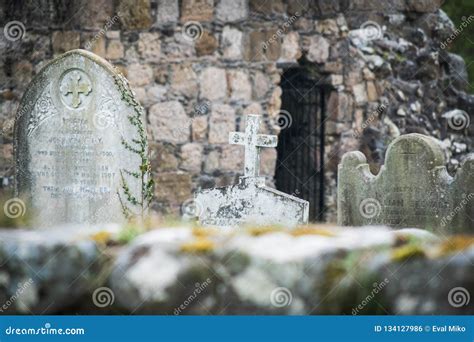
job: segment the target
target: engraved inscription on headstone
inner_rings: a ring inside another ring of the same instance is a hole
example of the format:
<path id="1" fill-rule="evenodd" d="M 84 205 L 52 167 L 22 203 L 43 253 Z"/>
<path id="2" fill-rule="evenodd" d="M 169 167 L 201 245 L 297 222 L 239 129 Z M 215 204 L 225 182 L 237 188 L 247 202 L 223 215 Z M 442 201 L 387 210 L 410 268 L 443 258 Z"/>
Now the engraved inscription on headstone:
<path id="1" fill-rule="evenodd" d="M 474 155 L 468 156 L 455 176 L 451 177 L 446 171 L 443 150 L 434 138 L 418 134 L 408 134 L 400 137 L 391 143 L 387 151 L 385 164 L 377 175 L 373 175 L 370 171 L 364 155 L 359 152 L 349 152 L 344 155 L 338 171 L 338 224 L 343 225 L 359 226 L 370 224 L 384 224 L 395 227 L 413 227 L 433 229 L 449 229 L 453 231 L 462 231 L 473 225 L 471 219 L 474 208 L 474 174 L 470 170 L 474 164 Z"/>
<path id="2" fill-rule="evenodd" d="M 273 224 L 279 224 L 291 227 L 308 222 L 309 202 L 265 186 L 265 178 L 259 176 L 259 156 L 261 147 L 277 147 L 277 137 L 272 135 L 264 135 L 258 134 L 260 119 L 259 115 L 248 115 L 245 133 L 232 131 L 229 135 L 229 143 L 243 145 L 245 146 L 245 171 L 238 184 L 232 186 L 198 191 L 195 196 L 196 213 L 201 224 L 221 226 L 225 227 L 248 223 L 260 225 Z"/>
<path id="3" fill-rule="evenodd" d="M 81 50 L 74 50 L 60 56 L 45 66 L 30 84 L 22 100 L 16 118 L 15 133 L 16 182 L 18 195 L 27 198 L 35 217 L 35 224 L 42 226 L 64 223 L 89 223 L 120 222 L 124 219 L 117 193 L 120 189 L 120 170 L 139 170 L 140 161 L 136 155 L 122 147 L 122 138 L 133 139 L 136 133 L 126 117 L 134 111 L 123 100 L 116 83 L 116 72 L 108 62 L 89 52 Z M 137 181 L 131 181 L 129 185 L 134 190 L 140 189 Z"/>

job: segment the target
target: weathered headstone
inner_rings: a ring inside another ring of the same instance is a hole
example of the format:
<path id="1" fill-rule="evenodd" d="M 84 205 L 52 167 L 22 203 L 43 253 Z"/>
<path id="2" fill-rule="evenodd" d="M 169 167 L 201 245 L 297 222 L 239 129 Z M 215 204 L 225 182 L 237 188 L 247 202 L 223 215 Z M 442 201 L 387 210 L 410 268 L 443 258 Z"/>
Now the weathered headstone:
<path id="1" fill-rule="evenodd" d="M 452 231 L 462 231 L 471 227 L 474 223 L 474 155 L 468 156 L 453 178 L 446 171 L 444 154 L 437 140 L 431 137 L 418 134 L 407 134 L 395 139 L 387 149 L 385 162 L 377 176 L 371 173 L 365 157 L 361 152 L 349 152 L 344 155 L 338 171 L 338 224 L 346 226 L 358 226 L 374 224 L 383 224 L 395 227 L 413 227 L 431 229 L 448 229 Z"/>
<path id="2" fill-rule="evenodd" d="M 137 115 L 136 103 L 125 79 L 105 60 L 85 50 L 74 50 L 59 56 L 44 67 L 34 79 L 26 91 L 17 112 L 15 130 L 16 181 L 18 195 L 27 199 L 27 204 L 32 211 L 35 225 L 43 226 L 64 223 L 89 223 L 120 222 L 124 220 L 119 192 L 125 202 L 126 198 L 121 185 L 125 179 L 131 192 L 140 191 L 140 181 L 128 173 L 140 170 L 140 157 L 125 147 L 125 143 L 139 138 L 136 127 L 129 118 Z"/>
<path id="3" fill-rule="evenodd" d="M 260 119 L 259 115 L 248 115 L 245 133 L 239 132 L 233 132 L 229 134 L 229 143 L 245 145 L 245 171 L 238 184 L 232 186 L 198 191 L 195 195 L 195 207 L 200 223 L 205 225 L 232 226 L 248 223 L 260 225 L 278 224 L 291 227 L 300 224 L 308 223 L 309 202 L 265 186 L 265 178 L 259 176 L 259 161 L 260 149 L 264 147 L 277 147 L 277 137 L 272 135 L 262 135 L 258 134 Z"/>

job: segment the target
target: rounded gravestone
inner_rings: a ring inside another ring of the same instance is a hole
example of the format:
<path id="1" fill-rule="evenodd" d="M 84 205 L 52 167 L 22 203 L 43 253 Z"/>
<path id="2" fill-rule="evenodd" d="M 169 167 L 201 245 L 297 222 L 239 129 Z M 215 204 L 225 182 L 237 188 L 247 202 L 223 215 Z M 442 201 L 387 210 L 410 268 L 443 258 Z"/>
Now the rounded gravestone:
<path id="1" fill-rule="evenodd" d="M 19 196 L 26 200 L 27 209 L 31 210 L 35 225 L 43 226 L 67 223 L 93 223 L 120 222 L 124 220 L 122 204 L 126 199 L 123 187 L 123 181 L 132 193 L 140 191 L 140 181 L 129 174 L 140 170 L 140 157 L 124 145 L 140 137 L 130 117 L 142 114 L 141 106 L 137 111 L 137 104 L 125 79 L 105 60 L 85 50 L 73 50 L 58 57 L 46 65 L 33 80 L 24 94 L 17 113 L 15 126 L 16 189 Z"/>

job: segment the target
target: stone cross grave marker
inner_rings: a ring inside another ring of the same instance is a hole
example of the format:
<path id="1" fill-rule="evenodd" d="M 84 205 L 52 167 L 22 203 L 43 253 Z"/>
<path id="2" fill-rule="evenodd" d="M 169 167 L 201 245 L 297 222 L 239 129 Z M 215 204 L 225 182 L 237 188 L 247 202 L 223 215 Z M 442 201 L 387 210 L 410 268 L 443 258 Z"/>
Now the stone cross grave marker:
<path id="1" fill-rule="evenodd" d="M 140 158 L 124 147 L 124 143 L 137 139 L 137 128 L 132 125 L 128 117 L 137 114 L 133 106 L 125 100 L 133 97 L 127 82 L 108 62 L 89 52 L 82 50 L 73 50 L 58 57 L 46 65 L 33 80 L 26 91 L 20 104 L 15 122 L 16 188 L 19 196 L 27 200 L 27 208 L 33 210 L 34 226 L 42 226 L 66 223 L 80 223 L 91 224 L 124 221 L 119 193 L 125 202 L 121 186 L 124 178 L 131 192 L 141 191 L 137 178 L 129 177 L 128 171 L 135 172 L 140 169 Z"/>
<path id="2" fill-rule="evenodd" d="M 201 224 L 227 227 L 242 224 L 253 224 L 262 225 L 277 224 L 291 227 L 308 222 L 309 205 L 307 201 L 295 197 L 265 186 L 265 178 L 259 175 L 259 161 L 260 149 L 264 147 L 277 147 L 277 136 L 258 134 L 260 122 L 260 115 L 248 115 L 245 132 L 230 132 L 228 142 L 245 146 L 245 167 L 244 176 L 240 178 L 239 183 L 228 187 L 200 190 L 195 193 L 195 210 Z"/>
<path id="3" fill-rule="evenodd" d="M 385 164 L 376 176 L 371 173 L 365 156 L 360 152 L 349 152 L 344 155 L 338 170 L 338 225 L 350 226 L 375 225 L 382 224 L 398 228 L 409 227 L 455 231 L 464 231 L 473 225 L 474 215 L 474 154 L 468 156 L 453 178 L 446 171 L 444 154 L 440 145 L 436 139 L 419 134 L 407 134 L 399 137 L 390 144 L 386 153 Z"/>

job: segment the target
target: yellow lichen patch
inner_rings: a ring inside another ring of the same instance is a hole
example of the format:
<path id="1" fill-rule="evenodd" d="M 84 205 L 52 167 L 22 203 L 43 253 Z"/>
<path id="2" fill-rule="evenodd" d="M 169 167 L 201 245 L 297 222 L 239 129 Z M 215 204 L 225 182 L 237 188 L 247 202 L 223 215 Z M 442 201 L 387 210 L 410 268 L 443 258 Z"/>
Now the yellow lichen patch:
<path id="1" fill-rule="evenodd" d="M 299 227 L 291 231 L 290 234 L 296 237 L 306 235 L 318 235 L 328 237 L 334 237 L 338 235 L 333 232 L 329 230 L 321 228 L 304 226 L 305 227 Z"/>
<path id="2" fill-rule="evenodd" d="M 474 236 L 461 235 L 457 235 L 449 238 L 440 245 L 437 255 L 443 255 L 458 252 L 466 249 L 474 245 Z"/>
<path id="3" fill-rule="evenodd" d="M 282 232 L 283 230 L 283 228 L 278 226 L 254 226 L 256 227 L 251 227 L 247 229 L 248 234 L 252 235 L 253 236 L 259 236 L 271 233 L 278 232 Z"/>
<path id="4" fill-rule="evenodd" d="M 403 246 L 395 248 L 392 252 L 392 260 L 395 261 L 403 261 L 413 257 L 425 257 L 426 255 L 425 251 L 423 249 L 420 245 L 414 244 L 408 244 Z"/>
<path id="5" fill-rule="evenodd" d="M 201 238 L 194 239 L 196 240 L 181 245 L 181 250 L 182 252 L 191 253 L 207 253 L 212 251 L 215 247 L 215 245 L 213 241 L 209 239 L 202 237 Z"/>
<path id="6" fill-rule="evenodd" d="M 215 235 L 219 232 L 215 229 L 202 227 L 193 227 L 192 232 L 195 237 L 200 238 L 204 238 Z"/>
<path id="7" fill-rule="evenodd" d="M 91 239 L 96 242 L 96 243 L 105 245 L 112 240 L 112 235 L 110 232 L 106 231 L 101 231 L 91 235 Z"/>

